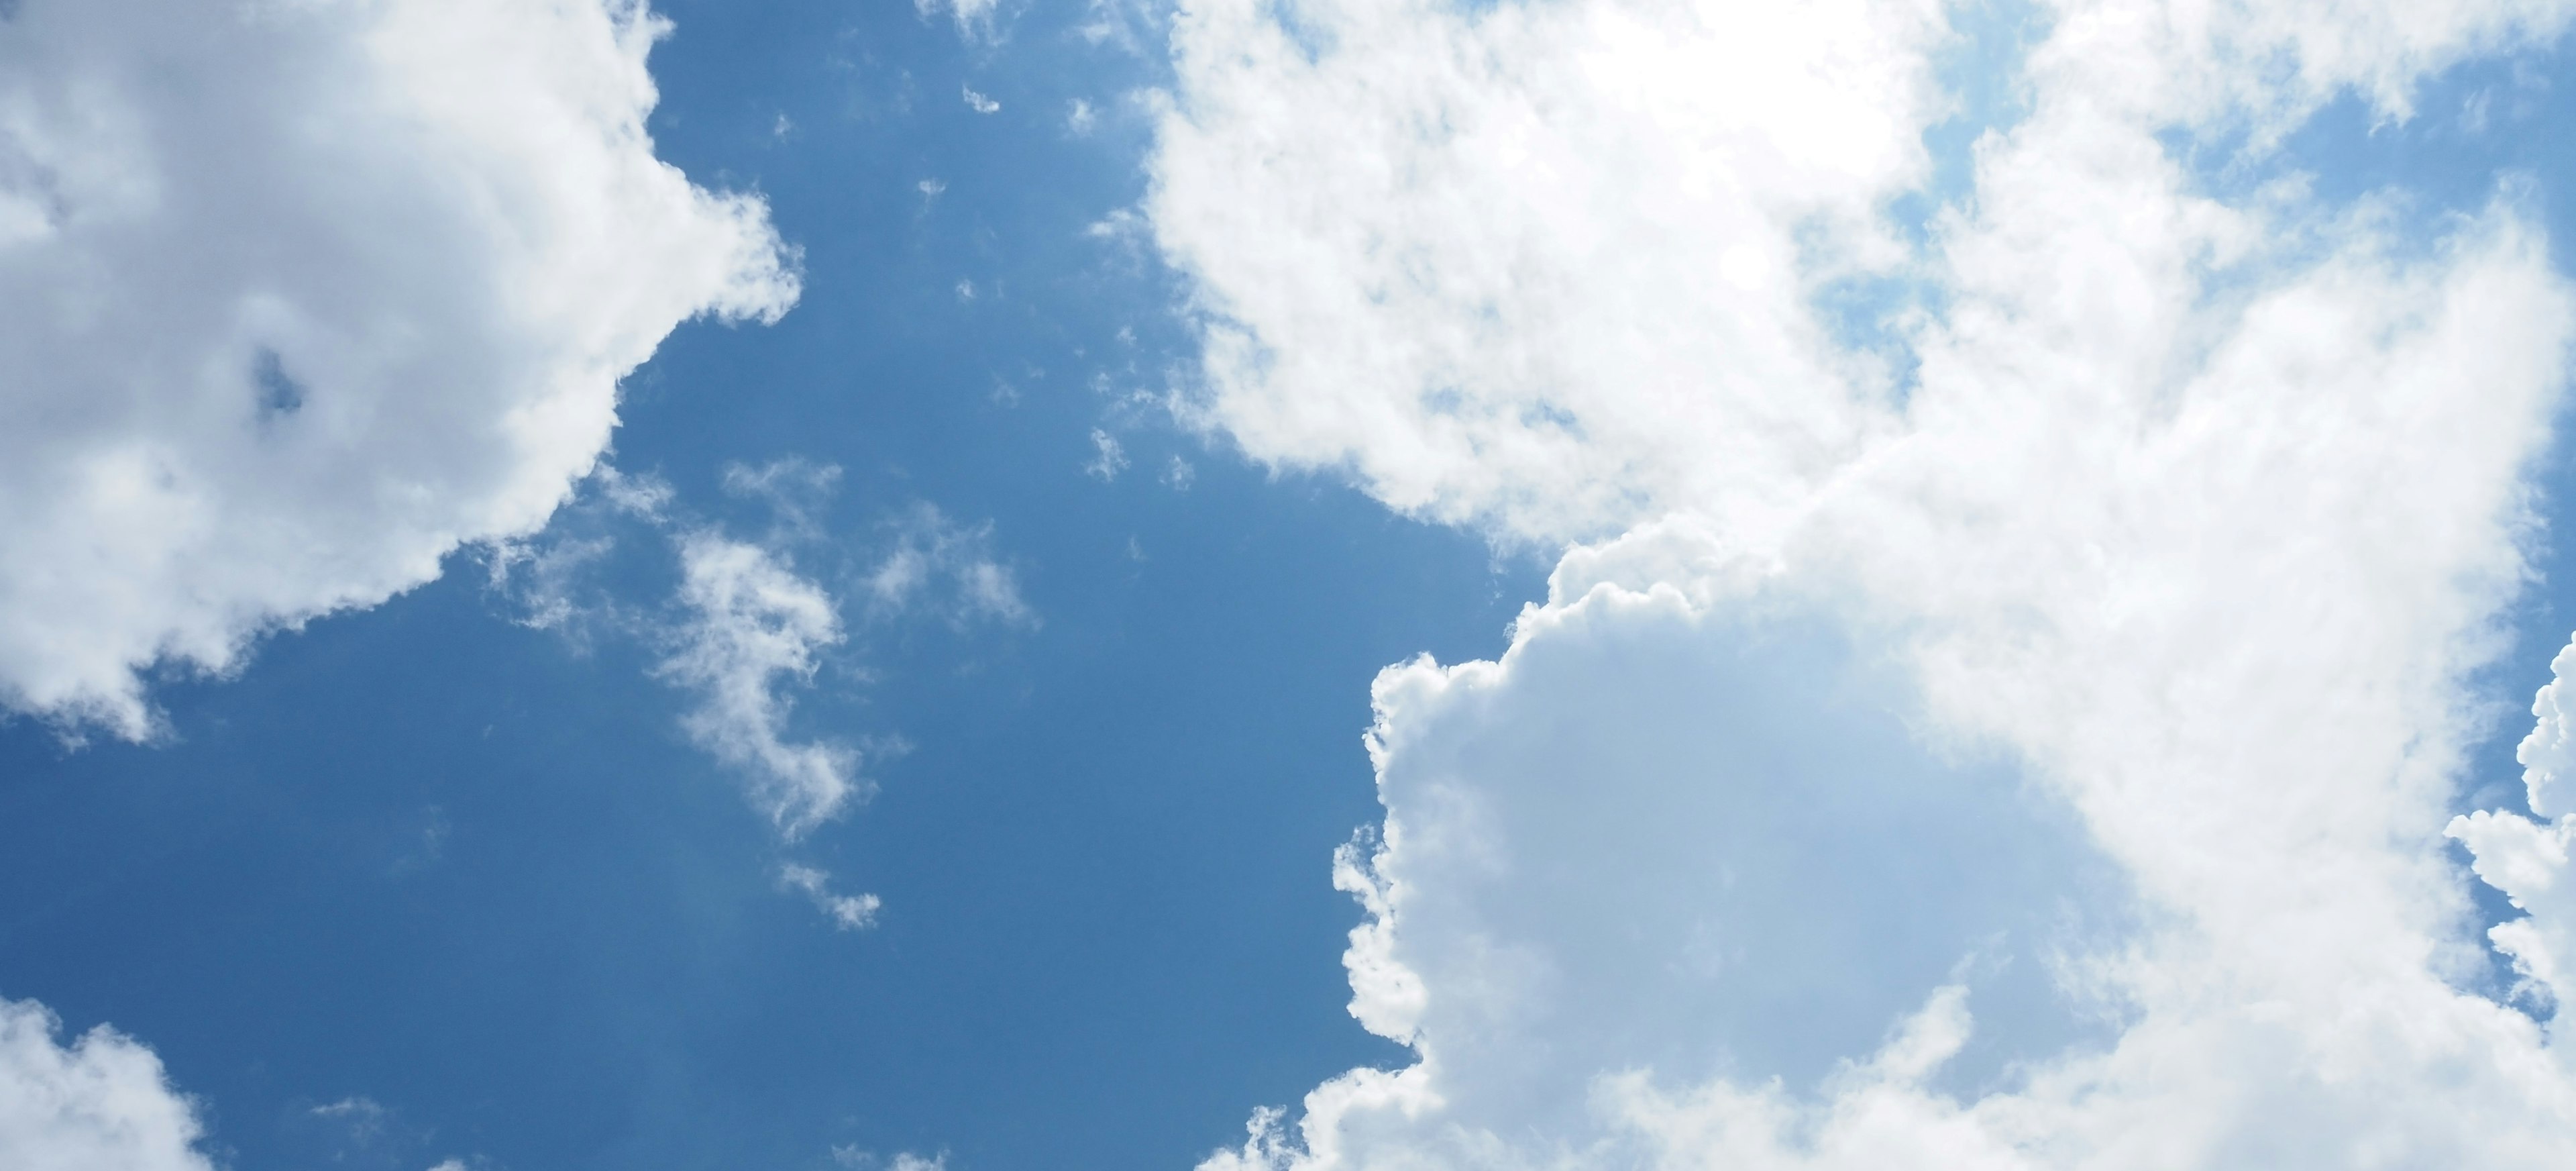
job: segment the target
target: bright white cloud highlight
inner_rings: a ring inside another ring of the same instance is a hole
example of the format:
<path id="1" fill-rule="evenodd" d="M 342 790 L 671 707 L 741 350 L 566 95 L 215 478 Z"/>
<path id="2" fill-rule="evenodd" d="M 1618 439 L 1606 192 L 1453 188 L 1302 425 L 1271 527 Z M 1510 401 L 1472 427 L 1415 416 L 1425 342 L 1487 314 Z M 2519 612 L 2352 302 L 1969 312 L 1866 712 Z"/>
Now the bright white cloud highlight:
<path id="1" fill-rule="evenodd" d="M 0 1000 L 0 1166 L 15 1168 L 78 1168 L 102 1171 L 213 1171 L 213 1165 L 196 1146 L 205 1132 L 191 1101 L 170 1086 L 159 1059 L 150 1049 L 106 1027 L 96 1027 L 67 1046 L 57 1043 L 58 1019 L 37 1002 Z"/>
<path id="2" fill-rule="evenodd" d="M 1894 393 L 1887 371 L 1831 348 L 1799 293 L 1830 276 L 1887 270 L 1903 257 L 1875 208 L 1927 174 L 1918 132 L 1939 109 L 1925 52 L 1940 30 L 1929 5 L 1851 1 L 1767 7 L 1759 28 L 1686 5 L 1555 3 L 1479 8 L 1426 0 L 1299 3 L 1293 29 L 1250 0 L 1191 5 L 1175 22 L 1178 105 L 1163 117 L 1148 209 L 1165 252 L 1197 281 L 1207 314 L 1205 415 L 1258 460 L 1286 466 L 1345 467 L 1392 507 L 1535 540 L 1602 535 L 1682 502 L 1712 502 L 1746 518 L 1786 511 L 1871 434 L 1865 407 Z"/>
<path id="3" fill-rule="evenodd" d="M 158 665 L 218 673 L 234 669 L 258 633 L 375 602 L 434 578 L 459 544 L 536 531 L 605 448 L 616 419 L 617 383 L 686 318 L 775 319 L 798 295 L 791 264 L 756 197 L 710 194 L 655 157 L 644 123 L 656 100 L 645 57 L 667 26 L 631 0 L 392 0 L 257 4 L 116 0 L 24 0 L 0 26 L 0 385 L 0 692 L 0 705 L 139 738 L 153 727 L 140 672 Z"/>
<path id="4" fill-rule="evenodd" d="M 1389 668 L 1372 737 L 1387 827 L 1336 869 L 1370 912 L 1347 954 L 1360 1022 L 1417 1049 L 1418 1065 L 1334 1079 L 1211 1167 L 2558 1167 L 2576 1159 L 2576 1076 L 2547 1029 L 2474 989 L 2486 958 L 2445 825 L 2531 916 L 2495 932 L 2542 998 L 2576 961 L 2563 905 L 2568 823 L 2448 811 L 2481 719 L 2465 680 L 2504 646 L 2497 618 L 2525 581 L 2526 474 L 2560 405 L 2576 305 L 2517 189 L 2413 238 L 2394 200 L 2323 206 L 2266 149 L 2328 96 L 2350 88 L 2394 114 L 2428 70 L 2558 34 L 2563 4 L 2053 4 L 2020 76 L 2029 111 L 1976 146 L 1971 190 L 1909 245 L 1886 201 L 1929 178 L 1920 135 L 1949 105 L 1934 85 L 1943 13 L 1905 0 L 1773 8 L 1588 0 L 1517 6 L 1214 2 L 1182 14 L 1148 212 L 1165 252 L 1196 280 L 1207 331 L 1201 417 L 1271 464 L 1344 470 L 1392 506 L 1534 545 L 1580 538 L 1498 662 Z M 2545 818 L 2560 757 L 2554 690 L 2525 759 Z M 2250 142 L 2222 196 L 2174 152 L 2200 141 Z"/>

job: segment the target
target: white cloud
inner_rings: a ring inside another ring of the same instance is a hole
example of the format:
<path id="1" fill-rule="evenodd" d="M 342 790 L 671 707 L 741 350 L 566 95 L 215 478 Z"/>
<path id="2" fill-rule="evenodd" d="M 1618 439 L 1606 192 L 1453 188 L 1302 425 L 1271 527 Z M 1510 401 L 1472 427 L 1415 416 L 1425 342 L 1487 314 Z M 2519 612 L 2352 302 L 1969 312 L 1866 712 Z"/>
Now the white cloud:
<path id="1" fill-rule="evenodd" d="M 867 576 L 871 616 L 883 620 L 910 613 L 932 613 L 961 628 L 976 621 L 993 621 L 1009 626 L 1037 626 L 1037 616 L 1020 595 L 1015 574 L 994 553 L 991 524 L 959 525 L 933 505 L 918 502 L 885 526 L 892 536 L 891 546 Z"/>
<path id="2" fill-rule="evenodd" d="M 63 1046 L 54 1039 L 60 1023 L 44 1006 L 32 1001 L 0 1001 L 0 1166 L 15 1168 L 76 1168 L 103 1171 L 212 1171 L 213 1165 L 197 1147 L 205 1132 L 192 1101 L 170 1086 L 159 1058 L 149 1049 L 103 1025 Z"/>
<path id="3" fill-rule="evenodd" d="M 2554 660 L 2552 682 L 2540 689 L 2534 703 L 2535 728 L 2517 749 L 2525 774 L 2529 808 L 2538 820 L 2508 811 L 2478 811 L 2453 820 L 2447 832 L 2472 850 L 2475 872 L 2527 915 L 2492 928 L 2488 934 L 2499 951 L 2511 958 L 2524 983 L 2515 990 L 2553 1013 L 2576 998 L 2576 885 L 2569 872 L 2570 842 L 2576 840 L 2576 814 L 2567 791 L 2576 757 L 2569 740 L 2568 680 L 2576 671 L 2576 640 Z M 2562 1018 L 2551 1020 L 2552 1040 L 2564 1043 Z"/>
<path id="4" fill-rule="evenodd" d="M 882 903 L 874 894 L 842 895 L 831 892 L 828 872 L 801 864 L 787 863 L 780 867 L 779 880 L 783 888 L 801 892 L 841 930 L 860 930 L 872 926 Z"/>
<path id="5" fill-rule="evenodd" d="M 1259 461 L 1347 469 L 1390 506 L 1444 520 L 1478 521 L 1528 541 L 1603 535 L 1683 502 L 1720 501 L 1733 513 L 1782 512 L 1869 439 L 1870 407 L 1894 393 L 1889 374 L 1822 346 L 1821 325 L 1803 308 L 1804 259 L 1828 272 L 1888 270 L 1902 255 L 1872 214 L 1881 202 L 1927 174 L 1919 132 L 1940 110 L 1926 53 L 1942 31 L 1924 4 L 1852 1 L 1764 8 L 1759 28 L 1676 5 L 1510 5 L 1486 11 L 1428 1 L 1301 4 L 1293 32 L 1250 0 L 1228 0 L 1183 11 L 1173 32 L 1180 91 L 1161 122 L 1147 211 L 1165 253 L 1194 277 L 1207 312 L 1205 416 Z M 1310 60 L 1305 37 L 1334 46 Z"/>
<path id="6" fill-rule="evenodd" d="M 1112 481 L 1129 466 L 1129 462 L 1122 445 L 1116 438 L 1100 428 L 1093 428 L 1089 435 L 1095 450 L 1094 457 L 1084 465 L 1084 473 L 1106 481 Z"/>
<path id="7" fill-rule="evenodd" d="M 1929 177 L 1920 133 L 1950 105 L 1932 86 L 1939 14 L 1900 0 L 1776 9 L 1598 1 L 1469 11 L 1428 3 L 1298 3 L 1294 32 L 1249 0 L 1184 13 L 1148 212 L 1208 312 L 1202 418 L 1269 463 L 1343 469 L 1391 506 L 1538 546 L 1580 537 L 1498 662 L 1389 668 L 1371 741 L 1387 828 L 1335 868 L 1370 913 L 1346 954 L 1361 1023 L 1416 1047 L 1417 1065 L 1336 1078 L 1211 1167 L 2556 1167 L 2576 1156 L 2576 1075 L 2541 1025 L 2476 990 L 2485 959 L 2445 824 L 2531 916 L 2495 933 L 2543 1000 L 2576 962 L 2562 886 L 2570 823 L 2448 815 L 2481 710 L 2466 680 L 2504 646 L 2497 617 L 2525 579 L 2526 475 L 2559 402 L 2576 303 L 2517 189 L 2413 239 L 2391 200 L 2322 206 L 2263 149 L 2344 85 L 2402 113 L 2416 78 L 2469 54 L 2556 36 L 2560 5 L 2056 5 L 2020 79 L 2030 111 L 1977 144 L 1971 188 L 1911 247 L 1881 209 Z M 2217 196 L 2175 153 L 2201 141 L 2246 143 L 2235 172 L 2279 181 Z M 2559 761 L 2553 690 L 2526 760 L 2545 817 Z"/>
<path id="8" fill-rule="evenodd" d="M 140 673 L 157 665 L 220 673 L 237 668 L 258 633 L 383 599 L 433 578 L 456 546 L 536 531 L 605 448 L 616 419 L 616 383 L 685 318 L 774 319 L 797 297 L 789 260 L 756 197 L 709 194 L 655 157 L 643 124 L 656 99 L 645 54 L 666 26 L 636 3 L 433 0 L 245 5 L 138 0 L 26 0 L 0 28 L 0 377 L 0 656 L 0 706 L 142 738 L 154 725 Z"/>
<path id="9" fill-rule="evenodd" d="M 839 814 L 848 804 L 867 796 L 857 749 L 827 740 L 793 742 L 786 727 L 794 700 L 780 691 L 781 683 L 811 681 L 821 652 L 845 640 L 835 600 L 815 582 L 797 575 L 781 552 L 701 530 L 682 534 L 677 540 L 683 578 L 678 595 L 687 615 L 675 632 L 677 646 L 656 672 L 698 694 L 699 704 L 684 717 L 684 728 L 701 747 L 752 777 L 754 801 L 790 839 Z"/>
<path id="10" fill-rule="evenodd" d="M 1068 132 L 1076 137 L 1087 135 L 1097 126 L 1097 112 L 1086 99 L 1074 99 L 1069 106 L 1065 123 Z"/>
<path id="11" fill-rule="evenodd" d="M 997 113 L 1001 107 L 999 102 L 969 87 L 962 87 L 962 94 L 965 104 L 976 113 L 983 114 Z"/>
<path id="12" fill-rule="evenodd" d="M 384 1106 L 365 1096 L 353 1096 L 311 1108 L 309 1113 L 316 1117 L 343 1120 L 361 1137 L 368 1137 L 381 1130 L 389 1113 Z"/>
<path id="13" fill-rule="evenodd" d="M 910 1152 L 897 1153 L 890 1161 L 852 1145 L 836 1145 L 831 1150 L 834 1161 L 838 1166 L 869 1171 L 881 1167 L 888 1171 L 945 1171 L 946 1155 L 924 1156 Z"/>
<path id="14" fill-rule="evenodd" d="M 915 0 L 917 12 L 926 19 L 945 14 L 953 19 L 960 37 L 970 43 L 992 41 L 998 36 L 999 0 Z"/>
<path id="15" fill-rule="evenodd" d="M 865 568 L 853 575 L 850 553 L 824 525 L 824 509 L 843 478 L 842 468 L 789 456 L 758 465 L 728 464 L 719 478 L 724 493 L 767 506 L 767 530 L 747 540 L 683 506 L 664 481 L 603 465 L 545 534 L 496 546 L 490 554 L 491 585 L 528 626 L 557 631 L 580 646 L 601 635 L 645 641 L 664 652 L 654 672 L 697 699 L 682 721 L 692 740 L 750 779 L 753 801 L 790 840 L 835 817 L 873 790 L 859 770 L 865 761 L 908 751 L 900 736 L 805 738 L 789 732 L 797 689 L 810 687 L 829 657 L 849 640 L 834 582 L 854 582 L 872 625 L 932 617 L 960 630 L 983 623 L 1034 629 L 1041 619 L 1020 593 L 1016 572 L 996 550 L 991 523 L 961 523 L 927 502 L 915 502 L 877 526 L 884 539 Z M 604 577 L 622 545 L 638 534 L 676 558 L 681 581 L 667 604 L 640 605 L 604 587 Z M 800 553 L 836 569 L 800 571 Z M 843 660 L 851 678 L 869 677 L 852 655 Z"/>

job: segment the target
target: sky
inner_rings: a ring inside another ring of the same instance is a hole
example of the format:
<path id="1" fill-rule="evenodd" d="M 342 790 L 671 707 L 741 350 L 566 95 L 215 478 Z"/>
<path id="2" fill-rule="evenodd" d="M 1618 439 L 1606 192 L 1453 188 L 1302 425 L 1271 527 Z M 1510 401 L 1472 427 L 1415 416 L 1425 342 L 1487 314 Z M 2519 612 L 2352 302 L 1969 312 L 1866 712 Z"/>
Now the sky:
<path id="1" fill-rule="evenodd" d="M 2576 469 L 2562 434 L 2576 349 L 2576 4 L 2552 0 L 1825 0 L 1795 7 L 1692 0 L 770 0 L 0 0 L 0 1168 L 190 1171 L 1729 1169 L 2563 1167 L 2576 1155 L 2576 1046 L 2556 1026 L 2576 983 L 2576 546 L 2559 536 Z"/>

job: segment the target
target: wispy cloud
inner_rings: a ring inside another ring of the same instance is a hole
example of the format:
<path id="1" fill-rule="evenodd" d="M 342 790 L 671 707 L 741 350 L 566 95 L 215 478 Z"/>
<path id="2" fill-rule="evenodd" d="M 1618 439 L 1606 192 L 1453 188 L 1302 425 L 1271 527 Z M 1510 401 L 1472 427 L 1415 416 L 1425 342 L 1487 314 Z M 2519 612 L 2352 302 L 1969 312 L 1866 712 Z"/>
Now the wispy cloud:
<path id="1" fill-rule="evenodd" d="M 786 728 L 795 701 L 785 687 L 811 683 L 822 651 L 846 640 L 835 599 L 771 549 L 700 530 L 677 538 L 683 579 L 677 595 L 685 617 L 672 629 L 676 646 L 655 670 L 660 676 L 692 691 L 699 701 L 682 722 L 694 742 L 752 777 L 754 801 L 791 840 L 836 815 L 869 790 L 858 774 L 860 758 L 856 748 L 826 740 L 796 740 Z"/>
<path id="2" fill-rule="evenodd" d="M 865 538 L 836 537 L 825 521 L 844 476 L 839 467 L 791 457 L 725 467 L 719 482 L 727 497 L 757 504 L 769 519 L 749 537 L 682 504 L 664 481 L 603 467 L 548 534 L 500 546 L 491 554 L 493 587 L 528 624 L 561 631 L 580 645 L 602 635 L 639 640 L 660 650 L 654 674 L 692 697 L 681 723 L 690 740 L 748 783 L 752 802 L 791 843 L 847 812 L 875 789 L 864 769 L 910 750 L 899 736 L 799 731 L 798 702 L 835 663 L 845 679 L 867 680 L 864 648 L 853 648 L 844 598 L 854 598 L 871 630 L 930 619 L 962 632 L 982 625 L 1032 630 L 1040 624 L 988 523 L 962 523 L 926 501 L 909 504 L 877 523 Z M 666 550 L 676 561 L 680 581 L 666 604 L 640 604 L 608 587 L 608 574 L 640 550 Z M 876 896 L 833 894 L 823 870 L 790 861 L 779 871 L 782 887 L 802 892 L 844 929 L 867 926 L 877 911 Z"/>
<path id="3" fill-rule="evenodd" d="M 961 526 L 931 504 L 917 503 L 882 527 L 891 536 L 889 546 L 866 577 L 870 616 L 879 621 L 915 614 L 932 614 L 959 628 L 982 621 L 1022 627 L 1036 627 L 1039 619 L 1021 596 L 1014 572 L 996 556 L 990 522 Z"/>
<path id="4" fill-rule="evenodd" d="M 1087 474 L 1105 481 L 1112 481 L 1129 466 L 1129 460 L 1120 441 L 1103 429 L 1095 428 L 1089 432 L 1095 455 L 1083 466 Z"/>
<path id="5" fill-rule="evenodd" d="M 999 0 L 915 0 L 917 11 L 925 20 L 945 15 L 952 19 L 960 37 L 969 43 L 990 42 L 999 37 L 1001 8 Z"/>
<path id="6" fill-rule="evenodd" d="M 801 892 L 841 930 L 860 930 L 874 925 L 875 917 L 881 906 L 881 900 L 873 894 L 842 895 L 831 892 L 828 872 L 802 864 L 788 863 L 780 867 L 779 880 L 783 888 Z"/>

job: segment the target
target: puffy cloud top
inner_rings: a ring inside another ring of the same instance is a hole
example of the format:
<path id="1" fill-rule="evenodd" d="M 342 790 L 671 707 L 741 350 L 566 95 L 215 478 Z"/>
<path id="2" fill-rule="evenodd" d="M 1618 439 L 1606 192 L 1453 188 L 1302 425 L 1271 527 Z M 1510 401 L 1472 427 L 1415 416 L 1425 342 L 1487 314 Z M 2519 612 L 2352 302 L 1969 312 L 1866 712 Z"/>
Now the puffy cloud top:
<path id="1" fill-rule="evenodd" d="M 105 1171 L 211 1171 L 213 1165 L 195 1148 L 203 1130 L 190 1101 L 167 1084 L 160 1060 L 147 1048 L 102 1025 L 64 1047 L 55 1040 L 59 1022 L 38 1002 L 0 1000 L 0 1166 L 19 1168 L 84 1168 Z"/>
<path id="2" fill-rule="evenodd" d="M 2326 205 L 2264 152 L 2336 93 L 2401 114 L 2430 70 L 2560 33 L 2569 4 L 2066 2 L 2044 6 L 2011 79 L 2024 104 L 1966 152 L 1964 193 L 1932 191 L 1922 134 L 1950 111 L 1934 64 L 1953 41 L 1940 9 L 1904 0 L 1798 7 L 1605 0 L 1502 6 L 1214 1 L 1176 22 L 1179 73 L 1153 163 L 1152 226 L 1205 313 L 1204 418 L 1273 464 L 1345 470 L 1388 505 L 1564 552 L 1547 602 L 1525 612 L 1499 662 L 1391 667 L 1377 688 L 1382 844 L 1344 854 L 1335 876 L 1370 912 L 1346 956 L 1361 1022 L 1416 1049 L 1417 1065 L 1333 1079 L 1210 1168 L 2557 1167 L 2576 1159 L 2576 1079 L 2562 1031 L 2477 988 L 2487 957 L 2445 826 L 2529 915 L 2492 935 L 2544 1006 L 2576 978 L 2566 860 L 2576 821 L 2450 815 L 2481 707 L 2466 680 L 2504 646 L 2496 619 L 2526 580 L 2527 472 L 2562 404 L 2576 298 L 2516 187 L 2417 236 L 2381 197 Z M 2537 812 L 2563 813 L 2560 682 L 2526 751 Z M 2205 182 L 2192 150 L 2213 145 L 2271 185 Z M 1976 760 L 2008 763 L 2026 788 L 1975 786 Z M 1906 191 L 1945 202 L 1917 224 L 1889 212 Z M 1819 627 L 1844 651 L 1778 654 Z"/>
<path id="3" fill-rule="evenodd" d="M 281 0 L 222 5 L 160 0 L 25 0 L 0 26 L 0 419 L 0 704 L 137 738 L 153 728 L 141 673 L 157 665 L 226 672 L 259 632 L 382 599 L 431 579 L 455 547 L 539 528 L 605 448 L 616 423 L 617 383 L 688 317 L 775 320 L 798 296 L 793 264 L 756 197 L 708 193 L 656 158 L 644 122 L 656 99 L 645 56 L 668 26 L 633 0 Z"/>

